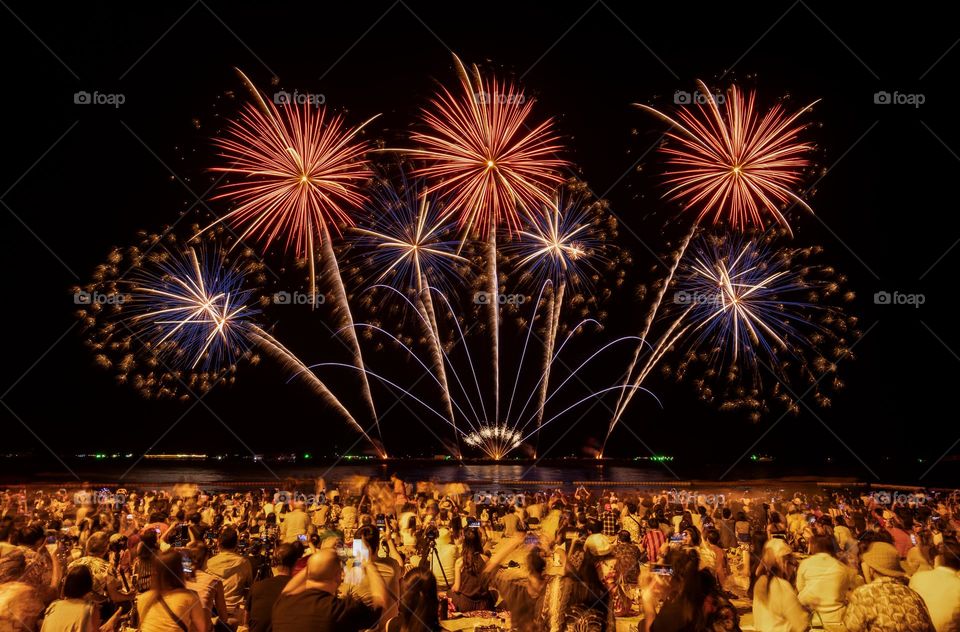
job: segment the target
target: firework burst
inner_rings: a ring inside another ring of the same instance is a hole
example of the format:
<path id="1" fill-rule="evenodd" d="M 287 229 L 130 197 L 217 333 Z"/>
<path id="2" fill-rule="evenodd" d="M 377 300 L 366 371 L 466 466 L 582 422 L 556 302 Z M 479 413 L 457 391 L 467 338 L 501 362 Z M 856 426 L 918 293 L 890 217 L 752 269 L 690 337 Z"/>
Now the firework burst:
<path id="1" fill-rule="evenodd" d="M 297 258 L 309 260 L 311 273 L 311 290 L 315 290 L 315 244 L 331 239 L 331 231 L 339 233 L 340 225 L 352 226 L 355 222 L 352 210 L 366 202 L 361 187 L 373 174 L 364 155 L 371 149 L 368 143 L 358 139 L 361 131 L 373 118 L 357 127 L 347 127 L 341 116 L 328 114 L 324 107 L 284 103 L 279 106 L 263 98 L 259 91 L 243 76 L 256 99 L 256 104 L 246 104 L 237 119 L 229 123 L 224 135 L 216 139 L 215 144 L 228 165 L 212 169 L 239 178 L 226 185 L 213 199 L 227 199 L 236 206 L 213 224 L 224 222 L 240 229 L 239 243 L 250 237 L 262 241 L 264 252 L 275 242 L 281 242 L 285 250 L 293 250 Z"/>
<path id="2" fill-rule="evenodd" d="M 260 312 L 260 300 L 253 285 L 264 283 L 262 265 L 254 260 L 250 251 L 243 251 L 231 259 L 215 240 L 182 242 L 171 235 L 144 234 L 137 246 L 113 250 L 105 263 L 97 267 L 93 281 L 74 291 L 86 304 L 78 313 L 87 333 L 87 343 L 94 350 L 96 364 L 116 372 L 118 382 L 131 384 L 148 398 L 187 398 L 191 392 L 202 393 L 223 381 L 232 382 L 237 363 L 243 356 L 256 363 L 248 336 Z"/>
<path id="3" fill-rule="evenodd" d="M 719 402 L 723 409 L 746 409 L 755 420 L 768 408 L 768 399 L 778 400 L 790 410 L 799 410 L 789 391 L 792 385 L 807 384 L 813 391 L 813 399 L 824 407 L 831 403 L 826 391 L 843 387 L 836 373 L 838 362 L 850 356 L 850 342 L 858 337 L 857 318 L 845 315 L 839 304 L 853 300 L 853 293 L 842 289 L 845 279 L 830 268 L 812 264 L 807 260 L 820 252 L 819 248 L 777 248 L 774 244 L 777 232 L 751 238 L 743 235 L 710 236 L 697 241 L 678 272 L 671 314 L 682 313 L 686 326 L 678 345 L 688 348 L 676 369 L 681 378 L 695 365 L 705 366 L 704 374 L 694 379 L 704 400 Z"/>
<path id="4" fill-rule="evenodd" d="M 817 101 L 789 115 L 779 103 L 761 116 L 756 107 L 756 94 L 752 90 L 746 98 L 737 86 L 731 86 L 720 108 L 719 97 L 713 94 L 703 82 L 697 82 L 707 106 L 698 101 L 696 108 L 679 108 L 674 118 L 641 103 L 636 106 L 654 114 L 669 123 L 676 130 L 667 134 L 669 142 L 660 150 L 667 155 L 670 168 L 666 174 L 667 198 L 682 201 L 686 208 L 697 212 L 697 222 L 727 223 L 736 230 L 765 226 L 769 217 L 789 231 L 789 225 L 781 210 L 789 204 L 798 204 L 812 212 L 809 206 L 793 190 L 803 179 L 803 170 L 811 164 L 807 157 L 814 145 L 799 141 L 800 134 L 808 125 L 797 122 Z"/>
<path id="5" fill-rule="evenodd" d="M 461 82 L 460 90 L 452 92 L 443 87 L 422 115 L 428 131 L 414 133 L 411 138 L 419 147 L 406 152 L 423 162 L 414 175 L 426 177 L 431 184 L 424 193 L 442 192 L 449 195 L 447 207 L 449 214 L 455 214 L 465 235 L 475 232 L 484 238 L 498 226 L 504 226 L 510 233 L 520 228 L 518 206 L 530 210 L 550 201 L 550 191 L 564 180 L 559 171 L 570 164 L 556 156 L 563 148 L 550 120 L 534 122 L 531 115 L 534 102 L 513 84 L 482 77 L 476 65 L 469 70 L 454 56 Z"/>

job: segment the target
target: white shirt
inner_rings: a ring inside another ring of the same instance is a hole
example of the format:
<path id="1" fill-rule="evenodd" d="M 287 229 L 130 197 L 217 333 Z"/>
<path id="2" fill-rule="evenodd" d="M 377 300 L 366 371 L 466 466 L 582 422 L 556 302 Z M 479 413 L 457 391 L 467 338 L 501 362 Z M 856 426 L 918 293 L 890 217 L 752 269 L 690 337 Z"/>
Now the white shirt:
<path id="1" fill-rule="evenodd" d="M 912 577 L 909 586 L 923 598 L 937 632 L 960 632 L 960 573 L 946 566 L 938 566 L 931 570 L 918 572 Z"/>
<path id="2" fill-rule="evenodd" d="M 858 578 L 854 570 L 826 553 L 818 553 L 801 561 L 798 568 L 796 584 L 798 589 L 798 598 L 801 604 L 818 613 L 825 627 L 843 629 L 842 622 L 848 593 L 858 584 Z M 813 622 L 820 622 L 815 616 Z"/>

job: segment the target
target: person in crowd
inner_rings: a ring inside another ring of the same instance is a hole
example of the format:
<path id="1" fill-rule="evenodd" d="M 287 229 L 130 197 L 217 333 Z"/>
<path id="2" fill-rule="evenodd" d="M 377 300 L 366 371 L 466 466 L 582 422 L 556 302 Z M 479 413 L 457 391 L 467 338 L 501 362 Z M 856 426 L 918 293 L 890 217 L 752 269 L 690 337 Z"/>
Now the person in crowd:
<path id="1" fill-rule="evenodd" d="M 479 530 L 474 528 L 469 528 L 464 531 L 460 555 L 455 562 L 453 587 L 449 596 L 457 610 L 461 612 L 476 610 L 488 610 L 493 608 L 493 599 L 483 580 L 483 570 L 487 560 L 483 554 L 481 538 Z"/>
<path id="2" fill-rule="evenodd" d="M 132 581 L 134 590 L 138 593 L 146 592 L 152 588 L 152 570 L 155 556 L 159 548 L 157 531 L 151 529 L 144 529 L 141 533 L 132 566 Z"/>
<path id="3" fill-rule="evenodd" d="M 196 592 L 202 605 L 211 619 L 216 615 L 226 621 L 228 609 L 226 604 L 224 587 L 221 579 L 205 570 L 209 555 L 206 545 L 200 540 L 191 541 L 181 553 L 185 561 L 184 568 L 184 575 L 187 589 Z"/>
<path id="4" fill-rule="evenodd" d="M 933 632 L 934 628 L 927 608 L 921 596 L 909 588 L 906 582 L 906 573 L 902 570 L 899 553 L 891 543 L 879 539 L 868 543 L 860 559 L 867 583 L 852 591 L 842 622 L 849 632 Z"/>
<path id="5" fill-rule="evenodd" d="M 310 528 L 310 518 L 305 511 L 305 503 L 299 500 L 294 502 L 293 507 L 293 511 L 286 513 L 284 521 L 280 526 L 280 538 L 283 543 L 291 543 L 300 539 L 301 536 L 308 536 Z"/>
<path id="6" fill-rule="evenodd" d="M 183 556 L 175 548 L 155 555 L 152 576 L 153 585 L 152 589 L 138 596 L 136 605 L 140 624 L 140 632 L 211 632 L 212 623 L 207 612 L 196 593 L 186 588 L 183 570 Z"/>
<path id="7" fill-rule="evenodd" d="M 666 536 L 660 528 L 660 522 L 658 518 L 653 517 L 648 520 L 648 528 L 643 540 L 643 544 L 649 561 L 654 562 L 660 559 L 660 553 L 666 542 Z"/>
<path id="8" fill-rule="evenodd" d="M 221 579 L 223 583 L 223 588 L 227 612 L 220 615 L 226 618 L 228 622 L 235 623 L 239 621 L 241 617 L 240 611 L 245 604 L 246 594 L 252 584 L 253 578 L 252 566 L 249 560 L 236 552 L 238 541 L 238 532 L 231 527 L 227 527 L 221 533 L 219 539 L 220 552 L 213 556 L 207 561 L 206 568 L 207 572 Z"/>
<path id="9" fill-rule="evenodd" d="M 88 597 L 93 587 L 93 580 L 88 567 L 84 566 L 78 566 L 70 570 L 64 579 L 62 591 L 63 597 L 50 604 L 45 613 L 41 632 L 99 632 L 100 628 L 99 610 Z"/>
<path id="10" fill-rule="evenodd" d="M 506 513 L 498 520 L 503 527 L 503 533 L 502 537 L 507 538 L 511 538 L 515 536 L 526 528 L 521 519 L 515 506 L 508 506 Z"/>
<path id="11" fill-rule="evenodd" d="M 792 550 L 785 540 L 772 538 L 765 543 L 760 564 L 757 569 L 757 578 L 753 591 L 753 609 L 754 625 L 757 630 L 773 632 L 805 632 L 810 626 L 810 617 L 800 602 L 793 586 L 795 568 L 794 567 Z"/>
<path id="12" fill-rule="evenodd" d="M 719 629 L 735 632 L 739 631 L 739 621 L 736 611 L 722 595 L 712 574 L 699 568 L 700 562 L 696 550 L 687 548 L 671 548 L 664 557 L 664 565 L 658 566 L 656 572 L 647 573 L 644 577 L 640 595 L 643 617 L 638 627 L 638 632 L 682 632 Z M 655 608 L 658 602 L 663 602 L 659 611 Z"/>
<path id="13" fill-rule="evenodd" d="M 272 610 L 283 589 L 290 580 L 294 566 L 302 556 L 303 546 L 298 542 L 281 544 L 274 552 L 272 562 L 272 576 L 254 583 L 251 589 L 251 599 L 249 625 L 250 632 L 272 632 Z"/>
<path id="14" fill-rule="evenodd" d="M 903 565 L 908 575 L 913 575 L 918 572 L 932 570 L 934 566 L 935 551 L 936 547 L 933 542 L 933 536 L 930 531 L 922 529 L 915 529 L 911 535 L 911 541 L 913 544 L 908 551 Z"/>
<path id="15" fill-rule="evenodd" d="M 800 562 L 797 572 L 796 584 L 800 603 L 812 612 L 813 624 L 818 624 L 829 632 L 844 632 L 843 617 L 849 594 L 862 581 L 853 569 L 836 558 L 836 543 L 832 535 L 825 534 L 814 537 L 810 547 L 812 555 Z"/>
<path id="16" fill-rule="evenodd" d="M 119 605 L 132 600 L 134 596 L 123 592 L 120 580 L 107 560 L 109 549 L 109 535 L 101 530 L 91 534 L 87 539 L 85 547 L 85 555 L 71 562 L 67 567 L 67 571 L 78 566 L 84 566 L 88 567 L 93 581 L 92 598 L 100 609 L 101 620 L 106 620 L 110 618 Z"/>
<path id="17" fill-rule="evenodd" d="M 386 622 L 398 615 L 398 607 L 401 591 L 401 579 L 403 572 L 402 564 L 389 554 L 381 555 L 382 551 L 380 533 L 377 529 L 369 525 L 364 525 L 355 531 L 354 538 L 362 540 L 367 550 L 371 551 L 372 555 L 371 561 L 382 579 L 387 589 L 385 600 L 385 605 L 381 614 L 380 623 L 375 627 L 382 629 Z M 350 587 L 350 592 L 359 599 L 369 600 L 371 596 L 370 586 L 365 575 L 361 575 L 358 582 Z"/>
<path id="18" fill-rule="evenodd" d="M 0 632 L 37 632 L 38 623 L 44 611 L 45 605 L 39 592 L 35 586 L 18 580 L 28 568 L 24 552 L 12 546 L 0 559 Z"/>
<path id="19" fill-rule="evenodd" d="M 379 572 L 367 552 L 361 565 L 362 570 L 369 583 L 370 597 L 369 604 L 349 594 L 343 597 L 337 595 L 344 578 L 344 570 L 336 550 L 324 549 L 311 555 L 304 571 L 295 575 L 284 587 L 272 611 L 272 628 L 274 632 L 357 632 L 376 626 L 386 605 L 387 589 Z"/>
<path id="20" fill-rule="evenodd" d="M 718 524 L 718 529 L 720 533 L 720 548 L 727 549 L 737 548 L 738 542 L 735 526 L 736 521 L 733 517 L 730 508 L 724 507 L 721 513 L 722 517 Z"/>
<path id="21" fill-rule="evenodd" d="M 420 568 L 413 568 L 403 578 L 402 596 L 399 606 L 399 612 L 386 623 L 385 632 L 440 632 L 439 609 L 439 602 L 436 578 L 431 572 Z"/>
<path id="22" fill-rule="evenodd" d="M 939 548 L 935 568 L 916 572 L 910 580 L 909 587 L 921 597 L 928 611 L 936 632 L 960 632 L 960 544 L 956 540 L 944 542 Z"/>

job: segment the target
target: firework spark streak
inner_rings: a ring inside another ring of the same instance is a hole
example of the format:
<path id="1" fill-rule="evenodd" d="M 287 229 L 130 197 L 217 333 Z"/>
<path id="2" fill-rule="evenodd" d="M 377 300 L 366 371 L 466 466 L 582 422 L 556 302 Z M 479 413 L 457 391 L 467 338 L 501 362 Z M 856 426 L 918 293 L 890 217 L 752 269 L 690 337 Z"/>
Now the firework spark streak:
<path id="1" fill-rule="evenodd" d="M 213 170 L 239 176 L 241 180 L 227 185 L 215 199 L 229 199 L 238 206 L 212 224 L 227 223 L 241 227 L 238 244 L 251 236 L 263 241 L 265 250 L 275 241 L 283 241 L 285 248 L 294 250 L 298 258 L 306 258 L 309 264 L 311 296 L 316 296 L 315 241 L 319 240 L 334 295 L 343 323 L 352 325 L 353 320 L 332 246 L 331 227 L 339 233 L 339 224 L 353 225 L 355 219 L 348 209 L 362 205 L 366 199 L 360 188 L 373 174 L 365 158 L 370 148 L 367 142 L 357 140 L 359 133 L 372 119 L 355 128 L 346 128 L 340 116 L 328 116 L 324 108 L 286 103 L 280 107 L 265 99 L 244 74 L 240 73 L 259 105 L 247 104 L 238 121 L 229 123 L 226 135 L 215 141 L 222 155 L 230 164 Z M 366 374 L 361 373 L 362 387 L 373 420 L 379 432 L 379 422 Z M 353 327 L 347 333 L 357 365 L 362 366 L 361 350 Z"/>
<path id="2" fill-rule="evenodd" d="M 761 117 L 756 108 L 754 91 L 745 98 L 737 86 L 731 86 L 721 110 L 716 97 L 702 81 L 697 83 L 707 103 L 707 108 L 698 102 L 697 109 L 680 108 L 674 118 L 646 105 L 634 105 L 663 119 L 677 131 L 666 134 L 670 141 L 660 150 L 669 156 L 670 170 L 666 172 L 667 198 L 682 201 L 686 207 L 697 211 L 697 222 L 707 219 L 715 224 L 725 222 L 738 231 L 752 226 L 765 227 L 767 215 L 789 231 L 789 225 L 780 208 L 788 204 L 798 204 L 812 213 L 812 209 L 792 190 L 802 179 L 802 170 L 811 164 L 806 156 L 814 147 L 797 139 L 806 126 L 797 122 L 817 101 L 790 115 L 778 103 Z"/>
<path id="3" fill-rule="evenodd" d="M 237 206 L 211 225 L 225 222 L 242 230 L 237 242 L 253 237 L 264 243 L 264 252 L 275 242 L 282 242 L 285 249 L 294 251 L 297 258 L 309 260 L 311 273 L 311 290 L 315 291 L 315 242 L 330 239 L 330 229 L 339 232 L 339 225 L 354 225 L 354 218 L 350 211 L 365 202 L 361 187 L 373 174 L 365 158 L 370 148 L 368 142 L 357 140 L 361 131 L 373 118 L 354 128 L 346 127 L 341 116 L 328 114 L 324 108 L 284 103 L 280 107 L 268 100 L 241 74 L 259 104 L 246 104 L 238 119 L 229 123 L 225 134 L 214 141 L 228 165 L 212 170 L 236 176 L 239 180 L 225 185 L 221 193 L 212 199 L 228 199 Z"/>
<path id="4" fill-rule="evenodd" d="M 504 227 L 510 234 L 520 227 L 520 209 L 527 212 L 549 202 L 549 191 L 564 181 L 560 171 L 570 164 L 556 155 L 563 149 L 550 119 L 533 125 L 531 115 L 534 102 L 512 84 L 482 77 L 477 66 L 467 69 L 458 57 L 453 55 L 461 80 L 461 92 L 455 94 L 442 87 L 429 108 L 423 111 L 423 119 L 429 131 L 414 133 L 411 137 L 419 146 L 407 152 L 422 162 L 422 166 L 414 170 L 414 174 L 425 177 L 432 183 L 424 193 L 443 192 L 449 195 L 448 212 L 456 217 L 465 237 L 475 233 L 487 242 L 488 301 L 490 305 L 490 327 L 494 341 L 498 338 L 497 228 Z M 493 375 L 498 376 L 499 352 L 495 343 L 492 349 Z M 495 377 L 493 410 L 499 410 L 499 378 Z"/>
<path id="5" fill-rule="evenodd" d="M 439 219 L 440 202 L 436 197 L 418 193 L 423 187 L 416 181 L 408 181 L 401 171 L 403 185 L 399 190 L 386 180 L 380 180 L 374 188 L 368 209 L 372 227 L 357 226 L 354 230 L 359 234 L 358 245 L 371 252 L 376 284 L 387 280 L 396 291 L 415 287 L 416 306 L 432 352 L 434 369 L 439 377 L 449 419 L 456 431 L 456 419 L 449 391 L 431 291 L 431 284 L 446 285 L 447 278 L 455 274 L 455 265 L 468 263 L 467 259 L 456 253 L 458 242 L 444 238 L 452 227 Z"/>
<path id="6" fill-rule="evenodd" d="M 134 335 L 149 340 L 156 354 L 166 364 L 174 368 L 213 370 L 232 364 L 248 347 L 245 331 L 250 318 L 259 311 L 250 305 L 251 291 L 243 288 L 244 275 L 236 265 L 224 265 L 223 253 L 219 249 L 203 250 L 199 257 L 194 247 L 181 251 L 172 251 L 161 247 L 151 256 L 153 264 L 140 267 L 133 273 L 127 322 Z"/>

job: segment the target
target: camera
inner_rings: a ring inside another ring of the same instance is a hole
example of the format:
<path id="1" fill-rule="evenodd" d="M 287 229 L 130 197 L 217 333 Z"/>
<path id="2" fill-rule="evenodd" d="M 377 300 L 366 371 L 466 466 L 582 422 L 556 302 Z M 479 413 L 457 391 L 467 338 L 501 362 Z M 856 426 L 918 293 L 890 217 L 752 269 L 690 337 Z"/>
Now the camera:
<path id="1" fill-rule="evenodd" d="M 430 526 L 425 529 L 424 535 L 431 545 L 435 542 L 439 535 L 439 529 L 435 526 Z"/>

